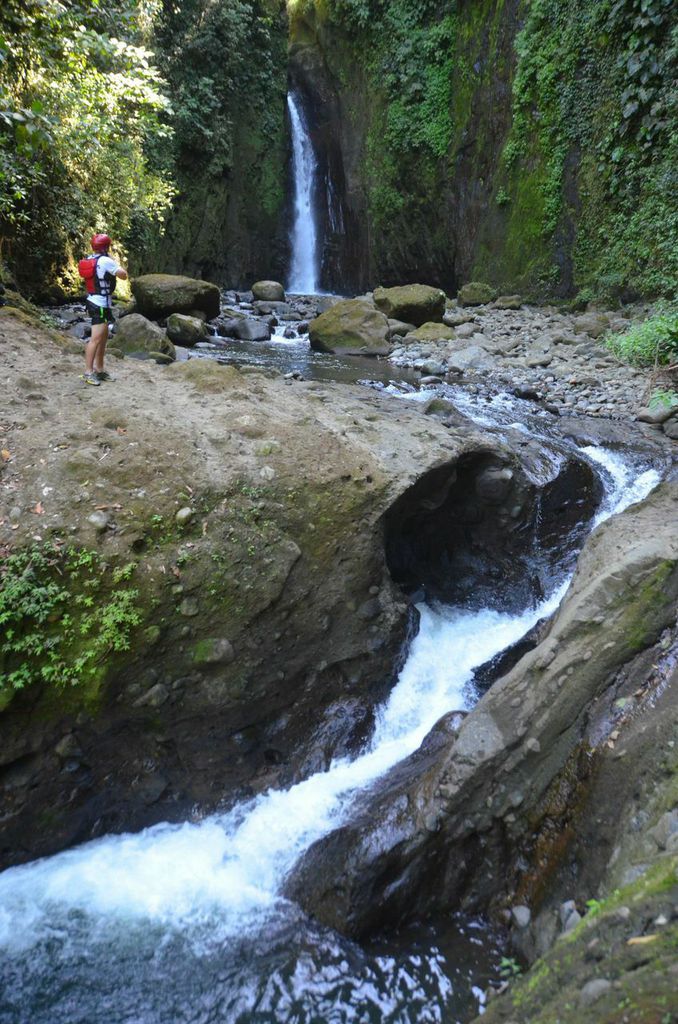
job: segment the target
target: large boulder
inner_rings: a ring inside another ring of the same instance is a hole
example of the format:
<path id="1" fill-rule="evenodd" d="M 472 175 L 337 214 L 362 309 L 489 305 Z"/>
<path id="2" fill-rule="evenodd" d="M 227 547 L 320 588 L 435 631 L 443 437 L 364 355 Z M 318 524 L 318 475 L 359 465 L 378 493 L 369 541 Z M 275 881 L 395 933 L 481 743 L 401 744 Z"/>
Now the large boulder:
<path id="1" fill-rule="evenodd" d="M 131 287 L 139 312 L 152 319 L 161 319 L 173 313 L 190 313 L 195 310 L 202 310 L 210 320 L 218 316 L 220 309 L 220 292 L 217 286 L 206 281 L 182 276 L 163 274 L 149 274 L 133 279 Z"/>
<path id="2" fill-rule="evenodd" d="M 142 352 L 149 353 L 161 353 L 173 359 L 177 358 L 174 346 L 167 336 L 166 332 L 140 314 L 135 313 L 127 316 L 119 321 L 115 336 L 112 342 L 114 348 L 126 354 Z"/>
<path id="3" fill-rule="evenodd" d="M 353 299 L 339 302 L 308 324 L 311 348 L 320 352 L 331 353 L 387 355 L 392 351 L 393 345 L 387 340 L 388 318 L 367 299 Z"/>
<path id="4" fill-rule="evenodd" d="M 205 339 L 208 333 L 204 323 L 201 319 L 183 314 L 175 313 L 169 316 L 167 320 L 167 335 L 173 343 L 190 347 Z"/>
<path id="5" fill-rule="evenodd" d="M 489 284 L 482 282 L 470 282 L 462 286 L 458 293 L 458 302 L 460 306 L 479 306 L 493 301 L 496 296 L 496 290 Z"/>
<path id="6" fill-rule="evenodd" d="M 285 293 L 283 285 L 274 281 L 264 280 L 254 283 L 251 290 L 254 300 L 270 302 L 285 302 Z"/>
<path id="7" fill-rule="evenodd" d="M 374 303 L 387 317 L 410 323 L 417 327 L 429 322 L 442 322 L 446 299 L 445 293 L 439 289 L 426 285 L 415 284 L 389 288 L 378 287 L 374 292 Z"/>

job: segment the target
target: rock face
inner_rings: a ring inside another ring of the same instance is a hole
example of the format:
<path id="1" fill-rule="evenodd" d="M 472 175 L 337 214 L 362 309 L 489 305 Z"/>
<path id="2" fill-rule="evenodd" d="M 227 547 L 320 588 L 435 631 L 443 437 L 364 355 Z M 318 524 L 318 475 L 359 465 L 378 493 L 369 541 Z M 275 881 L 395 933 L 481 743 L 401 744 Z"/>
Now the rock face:
<path id="1" fill-rule="evenodd" d="M 375 355 L 388 355 L 394 346 L 387 340 L 388 326 L 388 318 L 367 299 L 353 299 L 337 303 L 308 324 L 311 348 L 316 351 L 330 353 L 341 352 L 348 355 L 368 354 Z"/>
<path id="2" fill-rule="evenodd" d="M 377 288 L 374 292 L 374 303 L 388 318 L 406 322 L 418 327 L 430 322 L 441 322 L 445 308 L 446 294 L 439 289 L 424 285 L 416 284 L 390 288 Z"/>
<path id="3" fill-rule="evenodd" d="M 167 334 L 171 341 L 176 344 L 190 347 L 205 339 L 208 335 L 204 322 L 200 319 L 192 316 L 175 313 L 167 317 Z"/>
<path id="4" fill-rule="evenodd" d="M 171 274 L 148 274 L 133 279 L 131 287 L 140 313 L 152 319 L 162 319 L 173 313 L 189 313 L 193 310 L 203 310 L 209 320 L 218 316 L 220 308 L 220 292 L 217 286 L 206 281 Z"/>
<path id="5" fill-rule="evenodd" d="M 170 356 L 173 360 L 176 354 L 172 343 L 168 338 L 166 332 L 157 325 L 138 313 L 133 313 L 122 318 L 118 323 L 115 335 L 112 341 L 112 346 L 125 354 L 141 352 L 150 353 L 160 353 Z"/>
<path id="6" fill-rule="evenodd" d="M 258 301 L 271 302 L 285 302 L 285 291 L 283 285 L 274 281 L 263 280 L 253 284 L 251 289 L 254 299 Z"/>
<path id="7" fill-rule="evenodd" d="M 447 741 L 438 736 L 390 774 L 377 797 L 366 796 L 355 819 L 310 849 L 288 889 L 316 918 L 351 935 L 360 935 L 409 915 L 415 905 L 417 915 L 461 905 L 481 911 L 503 894 L 517 893 L 511 902 L 529 905 L 533 914 L 544 891 L 544 879 L 564 857 L 563 845 L 573 841 L 574 833 L 568 830 L 558 840 L 558 814 L 565 815 L 575 793 L 581 801 L 590 769 L 577 784 L 572 775 L 580 758 L 597 745 L 607 747 L 606 735 L 589 728 L 589 718 L 614 681 L 621 686 L 627 668 L 674 622 L 678 585 L 678 534 L 676 514 L 678 484 L 665 484 L 647 500 L 596 531 L 585 546 L 570 590 L 541 642 L 492 688 Z M 622 801 L 613 812 L 618 819 L 625 806 Z M 630 683 L 635 689 L 638 677 L 631 675 Z"/>

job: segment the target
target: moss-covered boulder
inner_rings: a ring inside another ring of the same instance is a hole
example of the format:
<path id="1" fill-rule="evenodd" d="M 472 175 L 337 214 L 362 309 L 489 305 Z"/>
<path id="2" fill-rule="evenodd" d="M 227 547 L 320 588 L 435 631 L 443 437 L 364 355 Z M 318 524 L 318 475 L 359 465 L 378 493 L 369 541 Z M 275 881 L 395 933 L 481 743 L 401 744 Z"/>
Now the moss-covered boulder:
<path id="1" fill-rule="evenodd" d="M 119 321 L 114 340 L 114 347 L 120 352 L 127 354 L 140 352 L 151 353 L 161 353 L 173 359 L 177 358 L 174 346 L 167 336 L 166 332 L 157 325 L 140 314 L 136 313 L 125 317 Z"/>
<path id="2" fill-rule="evenodd" d="M 411 323 L 418 327 L 429 322 L 441 322 L 445 309 L 446 296 L 442 290 L 426 285 L 414 284 L 390 288 L 378 287 L 374 293 L 374 304 L 389 318 Z"/>
<path id="3" fill-rule="evenodd" d="M 179 345 L 191 347 L 206 337 L 208 332 L 202 319 L 184 314 L 174 313 L 167 318 L 167 335 L 172 342 Z"/>
<path id="4" fill-rule="evenodd" d="M 181 276 L 165 274 L 148 274 L 134 279 L 131 286 L 139 312 L 152 319 L 158 319 L 166 317 L 173 313 L 189 313 L 195 310 L 202 310 L 210 320 L 219 315 L 220 305 L 220 292 L 217 286 L 207 281 Z"/>
<path id="5" fill-rule="evenodd" d="M 515 294 L 513 295 L 503 295 L 498 297 L 494 302 L 494 308 L 508 310 L 519 310 L 522 305 L 522 299 L 520 295 Z"/>
<path id="6" fill-rule="evenodd" d="M 285 291 L 283 285 L 278 282 L 267 280 L 263 280 L 254 283 L 251 290 L 254 299 L 258 301 L 277 302 L 285 302 Z"/>
<path id="7" fill-rule="evenodd" d="M 458 293 L 458 302 L 460 306 L 479 306 L 493 301 L 496 296 L 496 290 L 490 285 L 486 283 L 476 281 L 467 283 L 461 287 Z"/>
<path id="8" fill-rule="evenodd" d="M 408 335 L 403 339 L 405 343 L 425 342 L 448 341 L 455 339 L 455 333 L 453 329 L 441 323 L 434 323 L 430 322 L 422 325 Z"/>
<path id="9" fill-rule="evenodd" d="M 309 334 L 311 347 L 314 351 L 329 353 L 388 355 L 394 346 L 387 340 L 388 318 L 367 299 L 352 299 L 337 303 L 309 324 Z"/>

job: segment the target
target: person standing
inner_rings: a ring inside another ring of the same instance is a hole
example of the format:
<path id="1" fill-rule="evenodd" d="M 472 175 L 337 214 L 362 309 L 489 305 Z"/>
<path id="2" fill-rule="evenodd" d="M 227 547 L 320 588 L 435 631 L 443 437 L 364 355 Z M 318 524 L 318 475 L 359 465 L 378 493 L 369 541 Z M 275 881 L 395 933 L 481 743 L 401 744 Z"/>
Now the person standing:
<path id="1" fill-rule="evenodd" d="M 118 279 L 125 281 L 128 277 L 127 271 L 116 262 L 108 253 L 112 244 L 111 238 L 106 234 L 95 234 L 91 240 L 93 255 L 86 260 L 81 261 L 81 275 L 83 264 L 87 270 L 85 277 L 88 291 L 86 308 L 92 322 L 91 337 L 85 348 L 86 373 L 81 376 L 85 383 L 98 386 L 104 381 L 114 379 L 104 370 L 104 360 L 109 331 L 109 324 L 113 322 L 112 305 L 112 297 Z"/>

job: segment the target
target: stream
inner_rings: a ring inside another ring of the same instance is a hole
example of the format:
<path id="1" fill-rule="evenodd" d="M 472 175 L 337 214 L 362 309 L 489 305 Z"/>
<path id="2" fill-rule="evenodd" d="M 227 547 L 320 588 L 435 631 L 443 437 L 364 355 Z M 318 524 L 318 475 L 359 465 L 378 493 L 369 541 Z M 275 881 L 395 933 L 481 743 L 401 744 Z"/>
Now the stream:
<path id="1" fill-rule="evenodd" d="M 422 924 L 363 948 L 314 923 L 280 893 L 288 872 L 312 843 L 348 819 L 355 797 L 417 748 L 439 717 L 452 710 L 470 710 L 474 701 L 472 671 L 524 635 L 538 619 L 553 613 L 568 585 L 563 573 L 544 602 L 511 615 L 493 610 L 419 605 L 420 627 L 394 689 L 379 711 L 374 734 L 366 749 L 353 760 L 341 760 L 285 791 L 271 791 L 226 813 L 177 825 L 161 824 L 137 834 L 109 836 L 49 858 L 4 871 L 0 878 L 0 1024 L 250 1024 L 335 1022 L 419 1024 L 468 1020 L 482 1006 L 483 991 L 497 975 L 503 939 L 483 921 L 460 918 Z M 648 494 L 659 481 L 659 473 L 602 448 L 588 447 L 576 451 L 595 465 L 605 485 L 606 499 L 594 525 Z M 478 408 L 466 397 L 464 411 L 491 422 L 496 429 L 517 428 L 515 406 L 508 400 Z M 401 385 L 381 385 L 407 401 L 422 395 Z"/>

